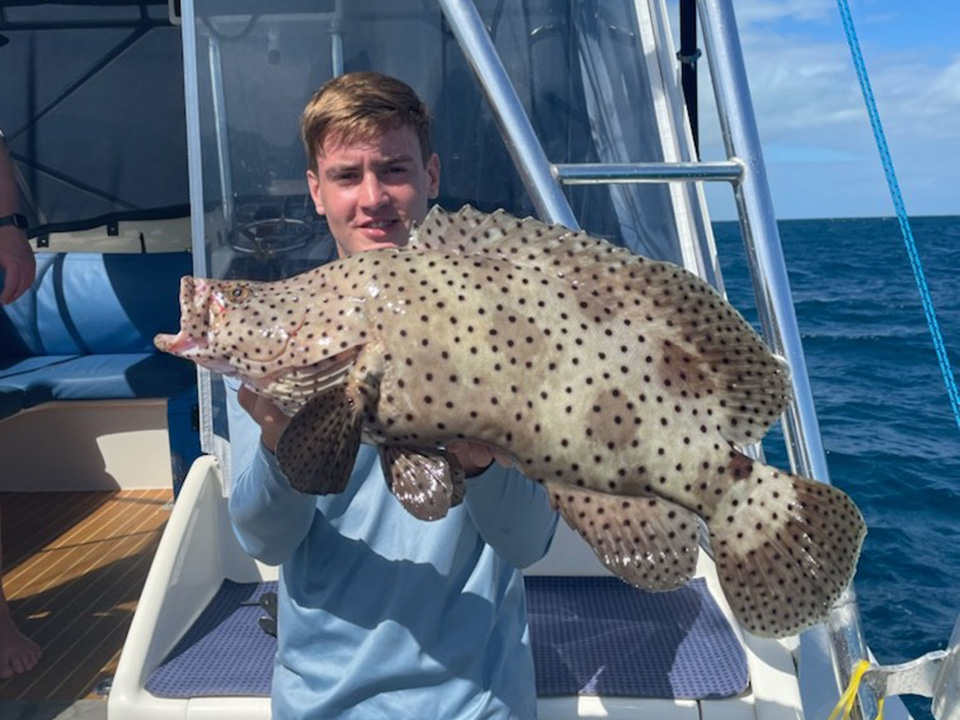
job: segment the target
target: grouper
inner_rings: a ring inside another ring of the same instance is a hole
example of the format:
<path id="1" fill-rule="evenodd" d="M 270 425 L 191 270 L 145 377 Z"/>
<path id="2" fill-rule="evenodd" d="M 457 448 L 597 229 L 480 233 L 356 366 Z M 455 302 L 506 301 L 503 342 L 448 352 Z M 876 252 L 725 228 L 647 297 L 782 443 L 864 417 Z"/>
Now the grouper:
<path id="1" fill-rule="evenodd" d="M 842 490 L 767 466 L 737 449 L 760 440 L 790 401 L 789 372 L 743 317 L 708 284 L 679 266 L 646 258 L 587 234 L 498 211 L 489 215 L 467 206 L 454 214 L 434 207 L 404 246 L 356 254 L 276 283 L 183 277 L 180 292 L 182 319 L 179 334 L 156 336 L 157 347 L 228 375 L 238 376 L 255 392 L 275 402 L 291 419 L 277 444 L 277 460 L 292 486 L 303 493 L 326 494 L 344 490 L 361 442 L 378 445 L 387 485 L 412 514 L 427 521 L 439 518 L 464 498 L 464 472 L 446 445 L 459 439 L 486 443 L 509 457 L 527 478 L 544 485 L 553 505 L 590 545 L 603 564 L 623 580 L 645 590 L 664 591 L 682 586 L 694 575 L 699 547 L 699 517 L 707 526 L 720 582 L 738 622 L 756 635 L 790 635 L 822 620 L 852 579 L 866 527 L 858 508 Z"/>

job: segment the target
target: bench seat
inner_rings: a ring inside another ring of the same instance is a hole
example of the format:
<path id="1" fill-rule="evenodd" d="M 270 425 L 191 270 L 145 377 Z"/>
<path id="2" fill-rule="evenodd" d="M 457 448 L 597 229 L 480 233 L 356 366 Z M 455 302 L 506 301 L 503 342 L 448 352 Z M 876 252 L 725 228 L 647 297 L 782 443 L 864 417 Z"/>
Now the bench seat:
<path id="1" fill-rule="evenodd" d="M 195 368 L 189 361 L 158 353 L 152 344 L 155 333 L 175 331 L 179 327 L 178 278 L 191 272 L 192 264 L 189 252 L 154 254 L 38 253 L 36 279 L 30 289 L 13 304 L 0 309 L 0 419 L 49 401 L 170 397 L 195 384 Z"/>
<path id="2" fill-rule="evenodd" d="M 168 397 L 195 385 L 195 366 L 188 361 L 169 355 L 154 353 L 112 353 L 92 355 L 33 357 L 15 361 L 0 370 L 0 396 L 19 396 L 19 402 L 15 403 L 11 400 L 10 412 L 4 413 L 0 409 L 0 417 L 47 402 L 58 400 L 84 400 Z"/>
<path id="3" fill-rule="evenodd" d="M 145 445 L 124 444 L 136 448 L 144 464 L 161 466 L 168 475 L 173 466 L 173 486 L 177 491 L 188 466 L 200 453 L 197 422 L 196 369 L 193 363 L 158 351 L 153 344 L 154 335 L 179 329 L 179 278 L 192 272 L 192 254 L 185 252 L 138 254 L 70 252 L 66 253 L 37 253 L 37 276 L 30 289 L 13 303 L 0 308 L 0 417 L 4 430 L 1 452 L 16 454 L 3 477 L 5 489 L 55 485 L 55 467 L 41 471 L 28 451 L 42 431 L 46 443 L 62 440 L 76 446 L 69 452 L 53 452 L 67 467 L 85 468 L 84 461 L 97 454 L 86 443 L 104 444 L 89 434 L 94 431 L 138 437 Z M 114 482 L 154 482 L 146 468 Z M 127 466 L 127 458 L 102 459 L 101 466 Z M 150 433 L 166 430 L 169 447 L 164 451 L 165 442 Z M 32 416 L 38 413 L 45 417 L 38 421 Z"/>

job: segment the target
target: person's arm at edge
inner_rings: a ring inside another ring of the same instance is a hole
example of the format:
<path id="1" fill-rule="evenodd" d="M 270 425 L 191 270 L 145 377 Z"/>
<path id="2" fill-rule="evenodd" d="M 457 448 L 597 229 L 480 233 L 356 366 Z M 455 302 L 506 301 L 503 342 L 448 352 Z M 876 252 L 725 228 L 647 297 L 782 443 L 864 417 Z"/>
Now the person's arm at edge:
<path id="1" fill-rule="evenodd" d="M 520 570 L 543 558 L 548 550 L 554 534 L 559 516 L 552 508 L 544 488 L 524 477 L 519 471 L 494 463 L 480 475 L 466 479 L 467 489 L 464 501 L 466 508 L 484 541 L 491 546 L 505 559 Z"/>
<path id="2" fill-rule="evenodd" d="M 260 427 L 237 400 L 238 381 L 228 379 L 226 383 L 231 442 L 231 464 L 234 479 L 228 506 L 234 533 L 245 553 L 267 564 L 278 565 L 290 555 L 308 533 L 316 511 L 316 498 L 298 492 L 292 488 L 280 469 L 272 452 L 265 448 L 260 438 Z"/>
<path id="3" fill-rule="evenodd" d="M 35 258 L 24 231 L 11 225 L 0 228 L 0 268 L 3 272 L 3 282 L 0 288 L 0 304 L 11 303 L 28 290 L 34 280 L 36 269 Z M 2 133 L 0 133 L 0 218 L 19 212 L 19 194 L 11 160 Z"/>

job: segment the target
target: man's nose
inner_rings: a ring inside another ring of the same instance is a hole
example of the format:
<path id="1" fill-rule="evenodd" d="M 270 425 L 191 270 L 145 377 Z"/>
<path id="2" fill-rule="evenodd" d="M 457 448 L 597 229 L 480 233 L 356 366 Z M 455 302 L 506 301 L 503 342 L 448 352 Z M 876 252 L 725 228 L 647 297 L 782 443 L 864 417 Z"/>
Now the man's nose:
<path id="1" fill-rule="evenodd" d="M 361 189 L 361 200 L 365 206 L 380 206 L 385 201 L 386 197 L 385 187 L 376 173 L 370 172 L 365 173 Z"/>

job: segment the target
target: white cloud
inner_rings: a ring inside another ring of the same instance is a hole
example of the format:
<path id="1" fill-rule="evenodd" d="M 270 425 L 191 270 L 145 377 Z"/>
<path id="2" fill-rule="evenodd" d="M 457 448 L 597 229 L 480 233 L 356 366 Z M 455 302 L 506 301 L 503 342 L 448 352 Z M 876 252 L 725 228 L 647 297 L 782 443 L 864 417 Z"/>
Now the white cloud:
<path id="1" fill-rule="evenodd" d="M 960 56 L 955 57 L 944 67 L 937 67 L 924 57 L 885 56 L 880 63 L 876 78 L 873 82 L 878 101 L 887 100 L 879 109 L 885 125 L 889 125 L 891 132 L 906 134 L 918 134 L 932 141 L 960 140 Z"/>
<path id="2" fill-rule="evenodd" d="M 824 20 L 834 13 L 836 6 L 834 0 L 739 0 L 736 5 L 735 12 L 739 26 L 741 30 L 750 24 L 784 20 L 797 20 L 801 21 Z"/>
<path id="3" fill-rule="evenodd" d="M 881 165 L 855 71 L 834 0 L 738 0 L 735 8 L 758 126 L 764 147 L 775 206 L 782 217 L 892 214 Z M 960 214 L 960 194 L 955 190 L 960 180 L 960 53 L 929 53 L 918 38 L 916 49 L 903 45 L 895 52 L 883 49 L 876 26 L 904 20 L 876 12 L 859 26 L 869 77 L 909 211 L 916 214 Z M 722 144 L 705 64 L 701 62 L 701 141 L 706 159 L 722 155 Z"/>

